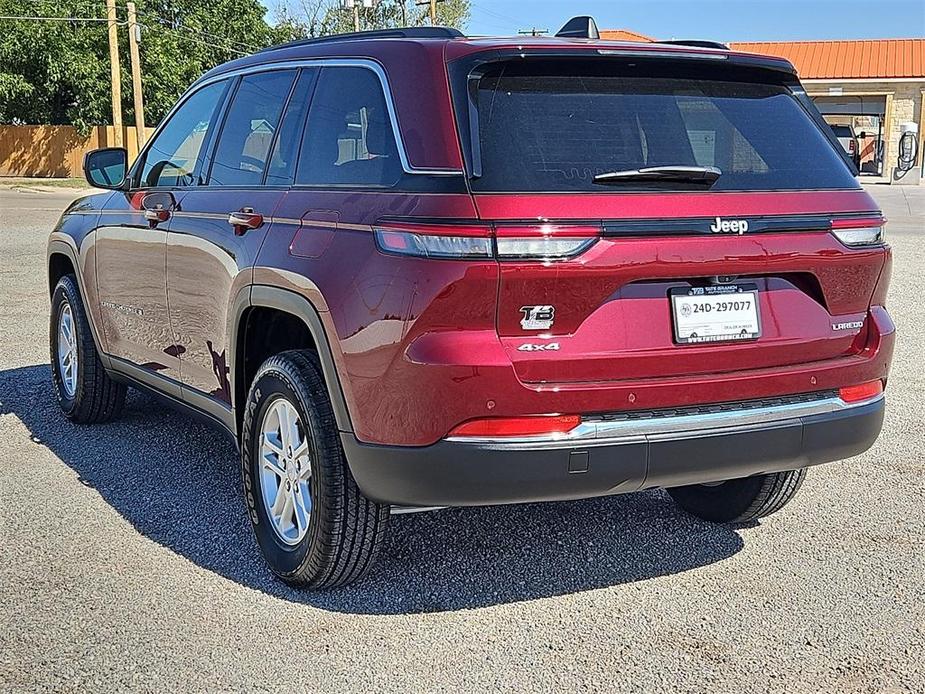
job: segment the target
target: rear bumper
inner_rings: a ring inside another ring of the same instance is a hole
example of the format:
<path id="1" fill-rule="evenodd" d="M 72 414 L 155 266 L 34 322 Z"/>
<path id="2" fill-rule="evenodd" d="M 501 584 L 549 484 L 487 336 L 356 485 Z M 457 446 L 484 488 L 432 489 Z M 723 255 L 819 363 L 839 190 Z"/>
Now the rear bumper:
<path id="1" fill-rule="evenodd" d="M 630 492 L 648 488 L 682 486 L 801 468 L 845 458 L 864 452 L 874 443 L 881 429 L 886 400 L 882 397 L 851 406 L 833 398 L 785 406 L 752 407 L 742 410 L 613 422 L 601 421 L 574 436 L 556 439 L 490 440 L 469 441 L 446 439 L 427 447 L 393 447 L 360 443 L 352 433 L 341 433 L 343 446 L 353 475 L 365 495 L 378 501 L 407 506 L 467 506 L 584 498 Z"/>

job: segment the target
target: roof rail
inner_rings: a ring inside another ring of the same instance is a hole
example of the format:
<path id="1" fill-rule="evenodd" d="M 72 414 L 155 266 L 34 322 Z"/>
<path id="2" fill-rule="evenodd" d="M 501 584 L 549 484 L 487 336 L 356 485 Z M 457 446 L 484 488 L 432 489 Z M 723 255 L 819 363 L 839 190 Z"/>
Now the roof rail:
<path id="1" fill-rule="evenodd" d="M 452 27 L 424 26 L 425 27 L 410 27 L 364 31 L 338 34 L 313 38 L 302 39 L 266 48 L 259 52 L 272 51 L 287 48 L 325 43 L 369 39 L 396 38 L 421 39 L 452 39 L 465 37 L 463 33 Z"/>
<path id="2" fill-rule="evenodd" d="M 575 38 L 600 39 L 598 28 L 594 19 L 589 16 L 576 16 L 569 20 L 554 36 L 561 38 Z"/>
<path id="3" fill-rule="evenodd" d="M 694 39 L 692 40 L 659 40 L 658 43 L 665 44 L 688 46 L 703 48 L 708 48 L 724 50 L 730 50 L 728 45 L 720 42 L 708 40 L 700 40 Z"/>

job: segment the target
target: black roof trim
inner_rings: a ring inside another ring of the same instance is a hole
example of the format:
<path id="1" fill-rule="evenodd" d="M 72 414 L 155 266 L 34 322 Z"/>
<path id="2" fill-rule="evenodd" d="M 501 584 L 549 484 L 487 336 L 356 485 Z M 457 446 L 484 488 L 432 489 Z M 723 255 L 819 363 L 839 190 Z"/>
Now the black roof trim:
<path id="1" fill-rule="evenodd" d="M 411 27 L 353 32 L 313 38 L 303 39 L 269 47 L 258 52 L 261 53 L 295 47 L 354 40 L 395 38 L 402 39 L 449 39 L 464 38 L 464 34 L 454 28 L 448 27 L 424 26 L 426 27 Z"/>
<path id="2" fill-rule="evenodd" d="M 724 50 L 730 50 L 730 47 L 726 44 L 720 42 L 709 40 L 691 39 L 689 40 L 660 40 L 656 42 L 662 44 L 687 46 L 703 48 L 708 48 Z"/>

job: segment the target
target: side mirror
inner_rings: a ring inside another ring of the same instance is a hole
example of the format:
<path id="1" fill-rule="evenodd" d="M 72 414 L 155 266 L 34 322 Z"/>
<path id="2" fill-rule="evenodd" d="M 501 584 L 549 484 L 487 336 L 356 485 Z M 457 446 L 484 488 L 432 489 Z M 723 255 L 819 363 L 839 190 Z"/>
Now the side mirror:
<path id="1" fill-rule="evenodd" d="M 87 152 L 84 158 L 83 167 L 85 178 L 92 186 L 107 189 L 120 189 L 126 176 L 128 168 L 128 157 L 127 150 L 123 148 L 104 148 Z"/>
<path id="2" fill-rule="evenodd" d="M 867 137 L 867 135 L 866 131 L 860 131 L 860 134 L 859 132 L 858 137 L 862 139 L 866 139 Z"/>

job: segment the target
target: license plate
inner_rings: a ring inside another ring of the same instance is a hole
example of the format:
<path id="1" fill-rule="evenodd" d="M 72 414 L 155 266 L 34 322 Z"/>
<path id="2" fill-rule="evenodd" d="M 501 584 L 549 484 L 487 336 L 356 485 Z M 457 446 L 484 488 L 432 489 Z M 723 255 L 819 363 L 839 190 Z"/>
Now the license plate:
<path id="1" fill-rule="evenodd" d="M 756 339 L 761 335 L 757 285 L 751 284 L 682 288 L 670 289 L 675 341 L 680 344 L 695 344 Z"/>

